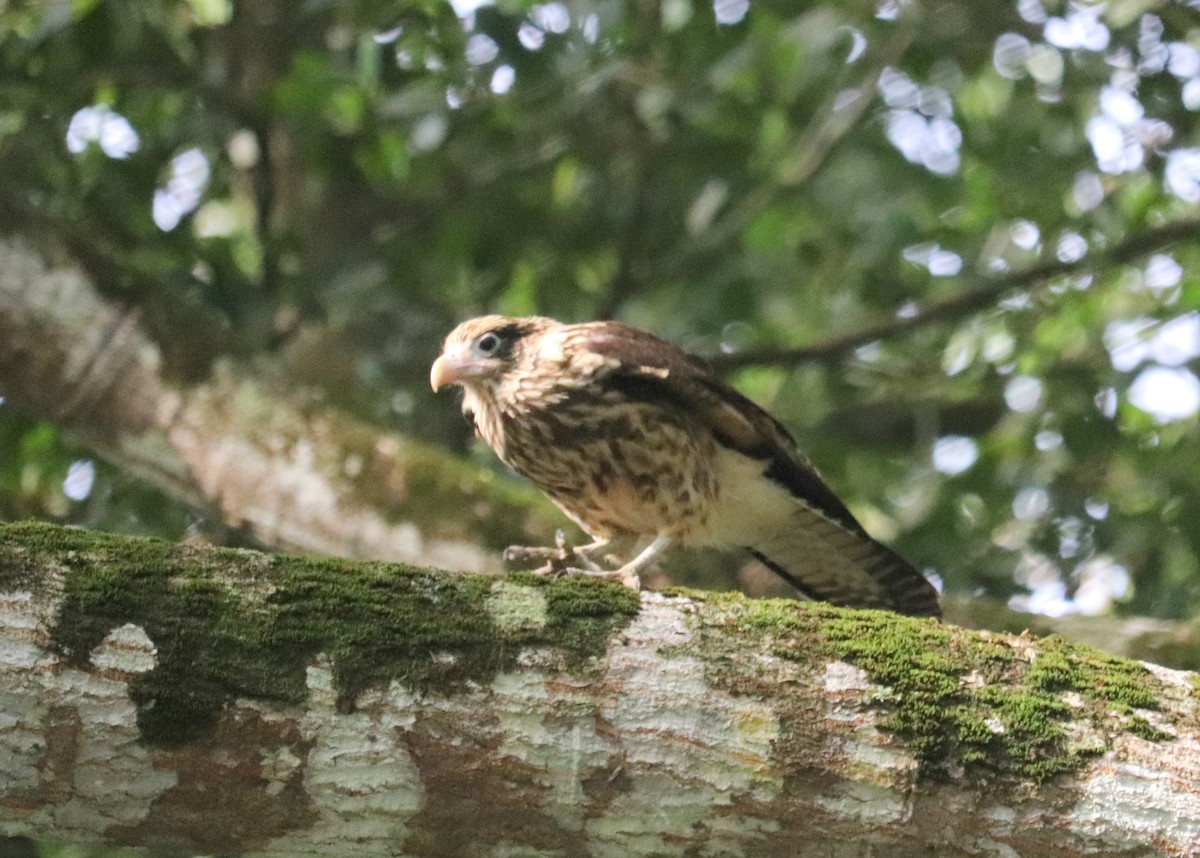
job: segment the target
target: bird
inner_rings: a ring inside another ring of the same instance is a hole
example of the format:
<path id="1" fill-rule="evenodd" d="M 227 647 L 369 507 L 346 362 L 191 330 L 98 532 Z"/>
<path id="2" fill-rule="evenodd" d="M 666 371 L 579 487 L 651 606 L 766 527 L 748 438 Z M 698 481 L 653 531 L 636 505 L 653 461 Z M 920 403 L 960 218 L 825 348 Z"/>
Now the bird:
<path id="1" fill-rule="evenodd" d="M 566 324 L 547 317 L 487 315 L 463 321 L 449 333 L 429 373 L 433 392 L 454 384 L 462 388 L 462 412 L 505 465 L 532 482 L 594 541 L 568 550 L 560 534 L 557 550 L 513 547 L 506 557 L 551 557 L 544 572 L 565 569 L 615 578 L 637 589 L 641 575 L 674 546 L 745 550 L 807 598 L 846 607 L 883 609 L 916 616 L 941 616 L 937 590 L 925 576 L 895 552 L 870 536 L 802 453 L 795 439 L 777 419 L 718 377 L 701 358 L 644 330 L 614 320 Z"/>

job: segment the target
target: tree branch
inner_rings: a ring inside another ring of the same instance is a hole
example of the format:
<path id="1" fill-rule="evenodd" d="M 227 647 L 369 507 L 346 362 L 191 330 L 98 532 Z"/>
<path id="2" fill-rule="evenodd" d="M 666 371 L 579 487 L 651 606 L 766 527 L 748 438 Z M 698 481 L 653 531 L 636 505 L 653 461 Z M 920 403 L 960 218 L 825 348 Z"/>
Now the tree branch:
<path id="1" fill-rule="evenodd" d="M 831 92 L 819 115 L 787 149 L 799 155 L 780 169 L 773 182 L 762 185 L 749 194 L 710 228 L 703 237 L 707 244 L 722 244 L 738 233 L 759 214 L 767 209 L 783 194 L 800 189 L 818 172 L 841 141 L 856 128 L 875 98 L 879 78 L 885 69 L 899 62 L 915 36 L 910 26 L 900 26 L 872 57 L 870 63 L 853 87 L 832 87 Z"/>
<path id="2" fill-rule="evenodd" d="M 5 728 L 0 733 L 0 836 L 262 856 L 493 855 L 596 855 L 721 854 L 854 856 L 1016 854 L 1029 858 L 1082 854 L 1186 856 L 1200 851 L 1200 728 L 1194 716 L 1193 676 L 1121 660 L 1055 639 L 978 633 L 896 615 L 722 595 L 637 595 L 610 583 L 578 578 L 493 577 L 185 546 L 28 524 L 0 525 L 0 680 Z"/>
<path id="3" fill-rule="evenodd" d="M 637 292 L 644 282 L 634 271 L 638 248 L 646 230 L 649 211 L 648 199 L 653 178 L 650 166 L 652 162 L 652 143 L 643 139 L 635 151 L 636 166 L 634 171 L 633 186 L 628 190 L 633 201 L 628 218 L 623 227 L 617 246 L 618 265 L 616 270 L 605 285 L 593 316 L 598 319 L 611 319 L 625 301 Z"/>
<path id="4" fill-rule="evenodd" d="M 798 191 L 812 179 L 843 140 L 858 126 L 868 107 L 875 102 L 875 90 L 883 70 L 899 61 L 915 36 L 910 26 L 899 26 L 879 51 L 875 52 L 869 65 L 852 87 L 835 86 L 816 117 L 785 147 L 797 156 L 782 165 L 768 180 L 751 190 L 699 235 L 686 237 L 681 247 L 668 256 L 653 273 L 653 279 L 666 279 L 680 271 L 689 260 L 702 250 L 707 251 L 723 246 L 738 234 L 757 216 L 774 204 L 783 194 Z"/>
<path id="5" fill-rule="evenodd" d="M 1111 247 L 1091 254 L 1076 262 L 1049 262 L 1001 277 L 993 278 L 978 277 L 975 284 L 959 293 L 927 302 L 910 313 L 865 326 L 857 330 L 805 346 L 786 348 L 768 348 L 710 356 L 710 364 L 724 372 L 748 366 L 791 366 L 811 362 L 835 362 L 860 347 L 936 323 L 958 319 L 992 306 L 1008 293 L 1035 290 L 1053 278 L 1128 262 L 1182 240 L 1194 239 L 1200 232 L 1200 220 L 1185 220 L 1171 223 L 1134 235 Z"/>

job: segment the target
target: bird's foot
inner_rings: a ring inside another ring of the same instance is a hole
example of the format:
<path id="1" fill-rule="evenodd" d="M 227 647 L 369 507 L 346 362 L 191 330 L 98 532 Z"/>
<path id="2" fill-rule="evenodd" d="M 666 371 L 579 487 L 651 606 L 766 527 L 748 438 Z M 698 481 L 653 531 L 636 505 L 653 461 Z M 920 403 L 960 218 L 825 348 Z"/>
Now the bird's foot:
<path id="1" fill-rule="evenodd" d="M 532 546 L 510 546 L 503 552 L 503 559 L 510 564 L 525 564 L 542 561 L 543 565 L 533 570 L 536 574 L 553 575 L 596 571 L 601 569 L 578 547 L 574 547 L 569 544 L 563 530 L 559 529 L 556 533 L 554 547 Z M 584 565 L 585 569 L 577 569 L 570 564 L 580 560 Z"/>
<path id="2" fill-rule="evenodd" d="M 574 558 L 574 552 L 568 544 L 564 533 L 560 528 L 556 533 L 554 547 L 530 546 L 509 546 L 503 553 L 503 559 L 509 564 L 525 564 L 542 561 L 543 565 L 533 570 L 534 574 L 547 575 L 558 575 L 570 570 L 570 563 Z"/>
<path id="3" fill-rule="evenodd" d="M 589 555 L 605 544 L 600 542 L 582 546 L 570 547 L 562 530 L 557 530 L 554 547 L 526 546 L 510 546 L 503 553 L 504 561 L 513 564 L 525 564 L 542 561 L 542 565 L 530 571 L 535 574 L 546 576 L 578 575 L 617 581 L 635 590 L 640 590 L 640 580 L 635 571 L 632 575 L 623 567 L 616 569 L 606 569 L 595 562 Z M 582 568 L 572 565 L 573 561 L 580 563 Z"/>

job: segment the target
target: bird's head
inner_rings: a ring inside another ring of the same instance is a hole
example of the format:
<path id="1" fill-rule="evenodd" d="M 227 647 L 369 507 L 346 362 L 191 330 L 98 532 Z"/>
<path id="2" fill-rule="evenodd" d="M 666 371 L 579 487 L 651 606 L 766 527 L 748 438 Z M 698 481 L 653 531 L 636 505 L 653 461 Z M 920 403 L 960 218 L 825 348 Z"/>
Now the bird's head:
<path id="1" fill-rule="evenodd" d="M 433 391 L 452 384 L 460 384 L 468 388 L 478 390 L 494 387 L 505 374 L 515 366 L 526 338 L 556 324 L 553 320 L 537 317 L 514 317 L 490 315 L 467 320 L 454 328 L 446 338 L 442 352 L 431 367 L 430 381 Z"/>

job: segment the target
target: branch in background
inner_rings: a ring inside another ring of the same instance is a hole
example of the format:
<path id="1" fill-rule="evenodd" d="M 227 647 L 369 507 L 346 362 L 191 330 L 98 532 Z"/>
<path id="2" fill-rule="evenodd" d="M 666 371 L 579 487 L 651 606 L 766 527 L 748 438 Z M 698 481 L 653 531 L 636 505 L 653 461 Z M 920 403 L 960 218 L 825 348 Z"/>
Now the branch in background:
<path id="1" fill-rule="evenodd" d="M 1076 262 L 1050 262 L 997 278 L 987 278 L 959 293 L 925 303 L 909 314 L 866 326 L 858 330 L 805 346 L 789 348 L 769 348 L 712 356 L 709 360 L 716 369 L 728 371 L 748 366 L 791 366 L 811 362 L 835 362 L 862 346 L 936 323 L 958 319 L 992 306 L 1010 292 L 1034 291 L 1055 277 L 1079 273 L 1128 262 L 1182 240 L 1194 240 L 1200 233 L 1200 219 L 1175 222 L 1134 235 L 1111 247 L 1091 254 Z"/>
<path id="2" fill-rule="evenodd" d="M 627 84 L 615 94 L 630 141 L 627 148 L 634 163 L 630 172 L 628 194 L 632 202 L 617 245 L 618 263 L 617 269 L 605 285 L 591 317 L 598 319 L 614 318 L 623 303 L 642 288 L 647 280 L 636 271 L 640 248 L 644 246 L 651 213 L 649 202 L 656 178 L 655 161 L 656 148 L 655 131 L 646 127 L 646 121 L 639 116 L 635 101 L 644 90 L 641 82 L 627 79 Z M 660 71 L 662 9 L 659 0 L 639 0 L 631 9 L 635 9 L 627 77 L 650 76 Z"/>
<path id="3" fill-rule="evenodd" d="M 1200 627 L 1192 620 L 1169 620 L 1140 616 L 1123 617 L 1114 615 L 1053 617 L 1014 610 L 995 598 L 975 596 L 947 595 L 942 599 L 945 621 L 968 628 L 1015 633 L 1031 633 L 1038 636 L 1058 635 L 1075 643 L 1098 648 L 1113 654 L 1183 670 L 1197 670 L 1200 666 Z"/>
<path id="4" fill-rule="evenodd" d="M 875 97 L 878 81 L 884 69 L 899 62 L 915 36 L 910 26 L 901 26 L 873 57 L 867 69 L 852 86 L 834 86 L 828 99 L 806 129 L 786 146 L 786 150 L 799 154 L 796 159 L 780 168 L 768 181 L 753 189 L 699 235 L 689 237 L 654 270 L 652 275 L 655 280 L 667 279 L 681 270 L 695 255 L 721 247 L 733 239 L 755 218 L 785 194 L 799 190 L 814 177 L 838 146 L 859 124 Z"/>
<path id="5" fill-rule="evenodd" d="M 100 229 L 93 223 L 85 226 L 49 215 L 20 195 L 0 186 L 0 236 L 9 231 L 39 238 L 45 245 L 64 252 L 70 263 L 83 269 L 90 280 L 89 291 L 111 308 L 118 302 L 137 307 L 139 329 L 151 340 L 163 362 L 163 373 L 178 378 L 196 378 L 207 374 L 215 357 L 243 352 L 243 344 L 233 335 L 228 318 L 199 299 L 200 284 L 192 274 L 175 268 L 167 272 L 151 269 L 130 250 L 138 244 L 137 236 L 124 230 Z"/>
<path id="6" fill-rule="evenodd" d="M 626 299 L 637 292 L 643 281 L 634 271 L 638 250 L 647 225 L 646 221 L 649 213 L 648 199 L 653 179 L 651 165 L 653 159 L 650 150 L 653 144 L 641 134 L 635 156 L 637 163 L 633 178 L 636 187 L 630 189 L 633 199 L 633 205 L 619 242 L 618 255 L 618 268 L 605 286 L 601 299 L 592 316 L 597 319 L 608 319 L 613 317 Z"/>
<path id="7" fill-rule="evenodd" d="M 233 528 L 245 528 L 260 544 L 297 551 L 481 569 L 498 564 L 495 550 L 513 542 L 550 538 L 554 526 L 530 492 L 510 488 L 442 451 L 369 426 L 298 391 L 242 373 L 231 361 L 219 361 L 211 374 L 197 384 L 172 381 L 164 374 L 159 349 L 140 329 L 138 317 L 107 304 L 80 269 L 66 262 L 47 263 L 47 257 L 22 238 L 0 238 L 0 389 L 16 408 L 68 431 L 106 459 Z"/>

